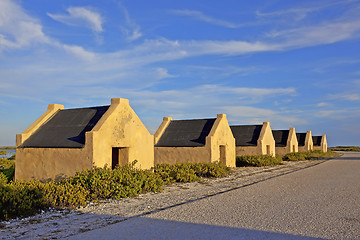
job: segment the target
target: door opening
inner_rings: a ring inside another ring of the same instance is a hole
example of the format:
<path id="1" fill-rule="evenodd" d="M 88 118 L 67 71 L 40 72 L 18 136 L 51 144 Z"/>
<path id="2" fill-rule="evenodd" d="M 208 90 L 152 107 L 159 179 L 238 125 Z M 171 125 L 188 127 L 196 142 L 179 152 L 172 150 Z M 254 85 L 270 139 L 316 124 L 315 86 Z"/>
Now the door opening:
<path id="1" fill-rule="evenodd" d="M 226 147 L 225 145 L 221 145 L 219 146 L 220 156 L 220 162 L 226 165 Z"/>
<path id="2" fill-rule="evenodd" d="M 266 145 L 266 153 L 267 155 L 271 155 L 270 145 Z"/>
<path id="3" fill-rule="evenodd" d="M 112 169 L 119 165 L 120 166 L 125 166 L 129 161 L 129 148 L 123 147 L 115 147 L 113 148 L 112 149 Z"/>

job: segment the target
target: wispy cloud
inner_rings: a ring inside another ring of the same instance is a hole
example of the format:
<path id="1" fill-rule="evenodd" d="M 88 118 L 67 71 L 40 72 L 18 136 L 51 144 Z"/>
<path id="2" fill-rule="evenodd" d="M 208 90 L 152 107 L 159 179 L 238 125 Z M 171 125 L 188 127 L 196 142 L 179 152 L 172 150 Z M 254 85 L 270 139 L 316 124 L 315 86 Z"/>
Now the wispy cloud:
<path id="1" fill-rule="evenodd" d="M 142 34 L 140 26 L 134 21 L 131 18 L 128 11 L 127 10 L 121 3 L 118 3 L 119 9 L 121 10 L 125 20 L 125 24 L 121 25 L 120 27 L 125 36 L 127 40 L 131 42 L 132 41 L 139 39 L 144 34 Z"/>
<path id="2" fill-rule="evenodd" d="M 97 33 L 103 32 L 103 18 L 99 13 L 92 9 L 88 7 L 70 7 L 66 10 L 68 14 L 57 14 L 47 13 L 47 15 L 56 21 L 58 21 L 67 25 L 81 27 L 86 27 Z"/>
<path id="3" fill-rule="evenodd" d="M 356 19 L 350 20 L 323 23 L 322 24 L 308 27 L 304 27 L 280 31 L 274 31 L 267 35 L 270 37 L 276 39 L 279 43 L 278 47 L 283 49 L 290 48 L 296 48 L 314 46 L 318 45 L 329 44 L 346 40 L 356 37 L 359 37 L 360 31 L 360 19 Z"/>
<path id="4" fill-rule="evenodd" d="M 41 24 L 35 19 L 24 13 L 22 9 L 18 5 L 13 2 L 9 0 L 2 0 L 0 3 L 0 50 L 15 48 L 19 48 L 26 47 L 32 44 L 41 43 L 49 43 L 50 41 L 48 37 L 43 33 Z"/>
<path id="5" fill-rule="evenodd" d="M 195 19 L 201 21 L 211 24 L 220 26 L 228 28 L 238 28 L 244 26 L 241 24 L 236 24 L 229 21 L 219 19 L 211 17 L 207 15 L 200 11 L 185 9 L 181 10 L 170 10 L 170 12 L 176 15 L 190 17 Z"/>
<path id="6" fill-rule="evenodd" d="M 340 5 L 346 5 L 350 4 L 354 2 L 353 0 L 341 0 L 339 1 L 329 1 L 326 3 L 321 2 L 319 5 L 317 2 L 312 3 L 312 6 L 308 7 L 299 7 L 286 9 L 270 12 L 265 12 L 257 11 L 255 12 L 257 17 L 260 18 L 278 18 L 282 20 L 287 21 L 291 19 L 295 20 L 297 22 L 304 19 L 310 15 L 312 13 L 324 10 L 324 9 L 332 7 L 336 7 Z"/>
<path id="7" fill-rule="evenodd" d="M 340 93 L 338 94 L 333 94 L 329 95 L 329 99 L 339 100 L 352 101 L 360 101 L 360 94 L 358 93 Z"/>

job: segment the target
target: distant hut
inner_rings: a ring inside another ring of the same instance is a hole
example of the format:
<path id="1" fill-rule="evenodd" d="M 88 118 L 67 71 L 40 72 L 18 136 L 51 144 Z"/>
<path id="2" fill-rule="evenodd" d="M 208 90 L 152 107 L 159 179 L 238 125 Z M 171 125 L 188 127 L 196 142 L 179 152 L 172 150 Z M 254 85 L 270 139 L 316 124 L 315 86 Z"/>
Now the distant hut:
<path id="1" fill-rule="evenodd" d="M 291 128 L 288 130 L 272 130 L 275 142 L 276 154 L 283 155 L 293 152 L 298 152 L 298 143 L 296 135 L 295 128 Z"/>
<path id="2" fill-rule="evenodd" d="M 164 117 L 162 122 L 154 137 L 155 139 L 155 145 L 154 154 L 155 164 L 160 164 L 164 163 L 171 164 L 181 163 L 214 162 L 219 161 L 230 167 L 235 167 L 235 141 L 230 128 L 225 114 L 218 114 L 217 118 L 207 119 L 174 120 L 170 117 Z"/>
<path id="3" fill-rule="evenodd" d="M 326 135 L 324 134 L 321 136 L 312 136 L 313 143 L 314 149 L 315 150 L 321 150 L 323 152 L 327 152 L 327 142 Z"/>
<path id="4" fill-rule="evenodd" d="M 269 122 L 263 122 L 263 125 L 234 125 L 230 127 L 235 138 L 236 142 L 236 156 L 247 155 L 256 155 L 260 154 L 265 155 L 275 156 L 275 142 Z"/>
<path id="5" fill-rule="evenodd" d="M 131 108 L 127 99 L 113 98 L 109 106 L 94 107 L 71 109 L 64 109 L 64 106 L 57 104 L 49 104 L 47 111 L 27 129 L 21 134 L 17 134 L 17 146 L 15 176 L 16 180 L 23 179 L 37 179 L 41 180 L 62 178 L 62 177 L 74 175 L 76 171 L 80 171 L 86 169 L 90 169 L 95 166 L 100 167 L 108 166 L 113 168 L 117 165 L 123 165 L 131 162 L 137 160 L 136 167 L 143 169 L 149 169 L 154 165 L 153 138 L 136 114 Z"/>
<path id="6" fill-rule="evenodd" d="M 312 138 L 311 131 L 307 131 L 306 133 L 296 133 L 297 138 L 298 142 L 298 148 L 299 152 L 304 151 L 312 151 L 313 149 L 313 142 Z"/>

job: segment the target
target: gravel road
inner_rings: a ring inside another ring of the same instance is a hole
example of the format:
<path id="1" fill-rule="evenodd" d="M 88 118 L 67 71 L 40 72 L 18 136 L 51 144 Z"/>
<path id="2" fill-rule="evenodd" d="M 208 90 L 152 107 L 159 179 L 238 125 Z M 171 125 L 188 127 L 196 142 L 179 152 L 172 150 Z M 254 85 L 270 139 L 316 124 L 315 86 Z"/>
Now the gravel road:
<path id="1" fill-rule="evenodd" d="M 218 193 L 201 197 L 195 200 L 156 211 L 128 218 L 127 220 L 95 230 L 72 236 L 70 239 L 360 239 L 360 153 L 345 153 L 341 158 L 326 161 L 321 164 L 288 174 L 281 174 L 248 184 L 240 185 Z"/>

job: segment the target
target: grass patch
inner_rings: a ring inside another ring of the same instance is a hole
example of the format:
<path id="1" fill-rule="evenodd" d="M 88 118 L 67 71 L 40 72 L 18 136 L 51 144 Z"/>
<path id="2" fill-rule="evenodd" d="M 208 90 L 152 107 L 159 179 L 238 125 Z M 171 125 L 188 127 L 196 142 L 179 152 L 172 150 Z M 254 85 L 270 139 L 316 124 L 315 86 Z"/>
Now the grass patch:
<path id="1" fill-rule="evenodd" d="M 0 150 L 0 155 L 7 155 L 8 153 L 8 151 L 3 151 L 5 150 L 1 151 Z"/>
<path id="2" fill-rule="evenodd" d="M 16 149 L 16 147 L 14 146 L 0 146 L 0 149 Z"/>
<path id="3" fill-rule="evenodd" d="M 101 199 L 116 199 L 130 197 L 143 193 L 150 192 L 157 192 L 162 190 L 164 185 L 177 181 L 180 182 L 188 182 L 195 181 L 202 177 L 219 177 L 224 176 L 229 173 L 230 168 L 218 163 L 208 163 L 186 164 L 168 165 L 164 164 L 155 166 L 152 170 L 141 170 L 134 168 L 134 163 L 123 167 L 118 167 L 113 170 L 108 168 L 96 168 L 79 172 L 74 176 L 57 182 L 55 181 L 46 182 L 34 181 L 25 181 L 9 182 L 6 175 L 0 172 L 0 220 L 7 220 L 11 218 L 29 216 L 51 207 L 56 208 L 72 208 L 84 205 L 90 201 L 97 201 Z"/>
<path id="4" fill-rule="evenodd" d="M 337 146 L 335 147 L 330 147 L 329 149 L 332 151 L 349 151 L 358 152 L 360 151 L 360 147 L 358 146 Z"/>
<path id="5" fill-rule="evenodd" d="M 332 151 L 324 152 L 320 151 L 322 150 L 313 150 L 315 151 L 303 152 L 289 153 L 283 156 L 283 160 L 286 161 L 300 161 L 316 159 L 331 158 L 337 157 L 340 156 L 338 153 Z"/>
<path id="6" fill-rule="evenodd" d="M 236 159 L 236 167 L 252 166 L 256 167 L 267 166 L 273 166 L 277 165 L 282 164 L 282 160 L 281 157 L 275 156 L 277 157 L 273 157 L 268 155 L 246 155 L 242 156 L 237 156 Z"/>

